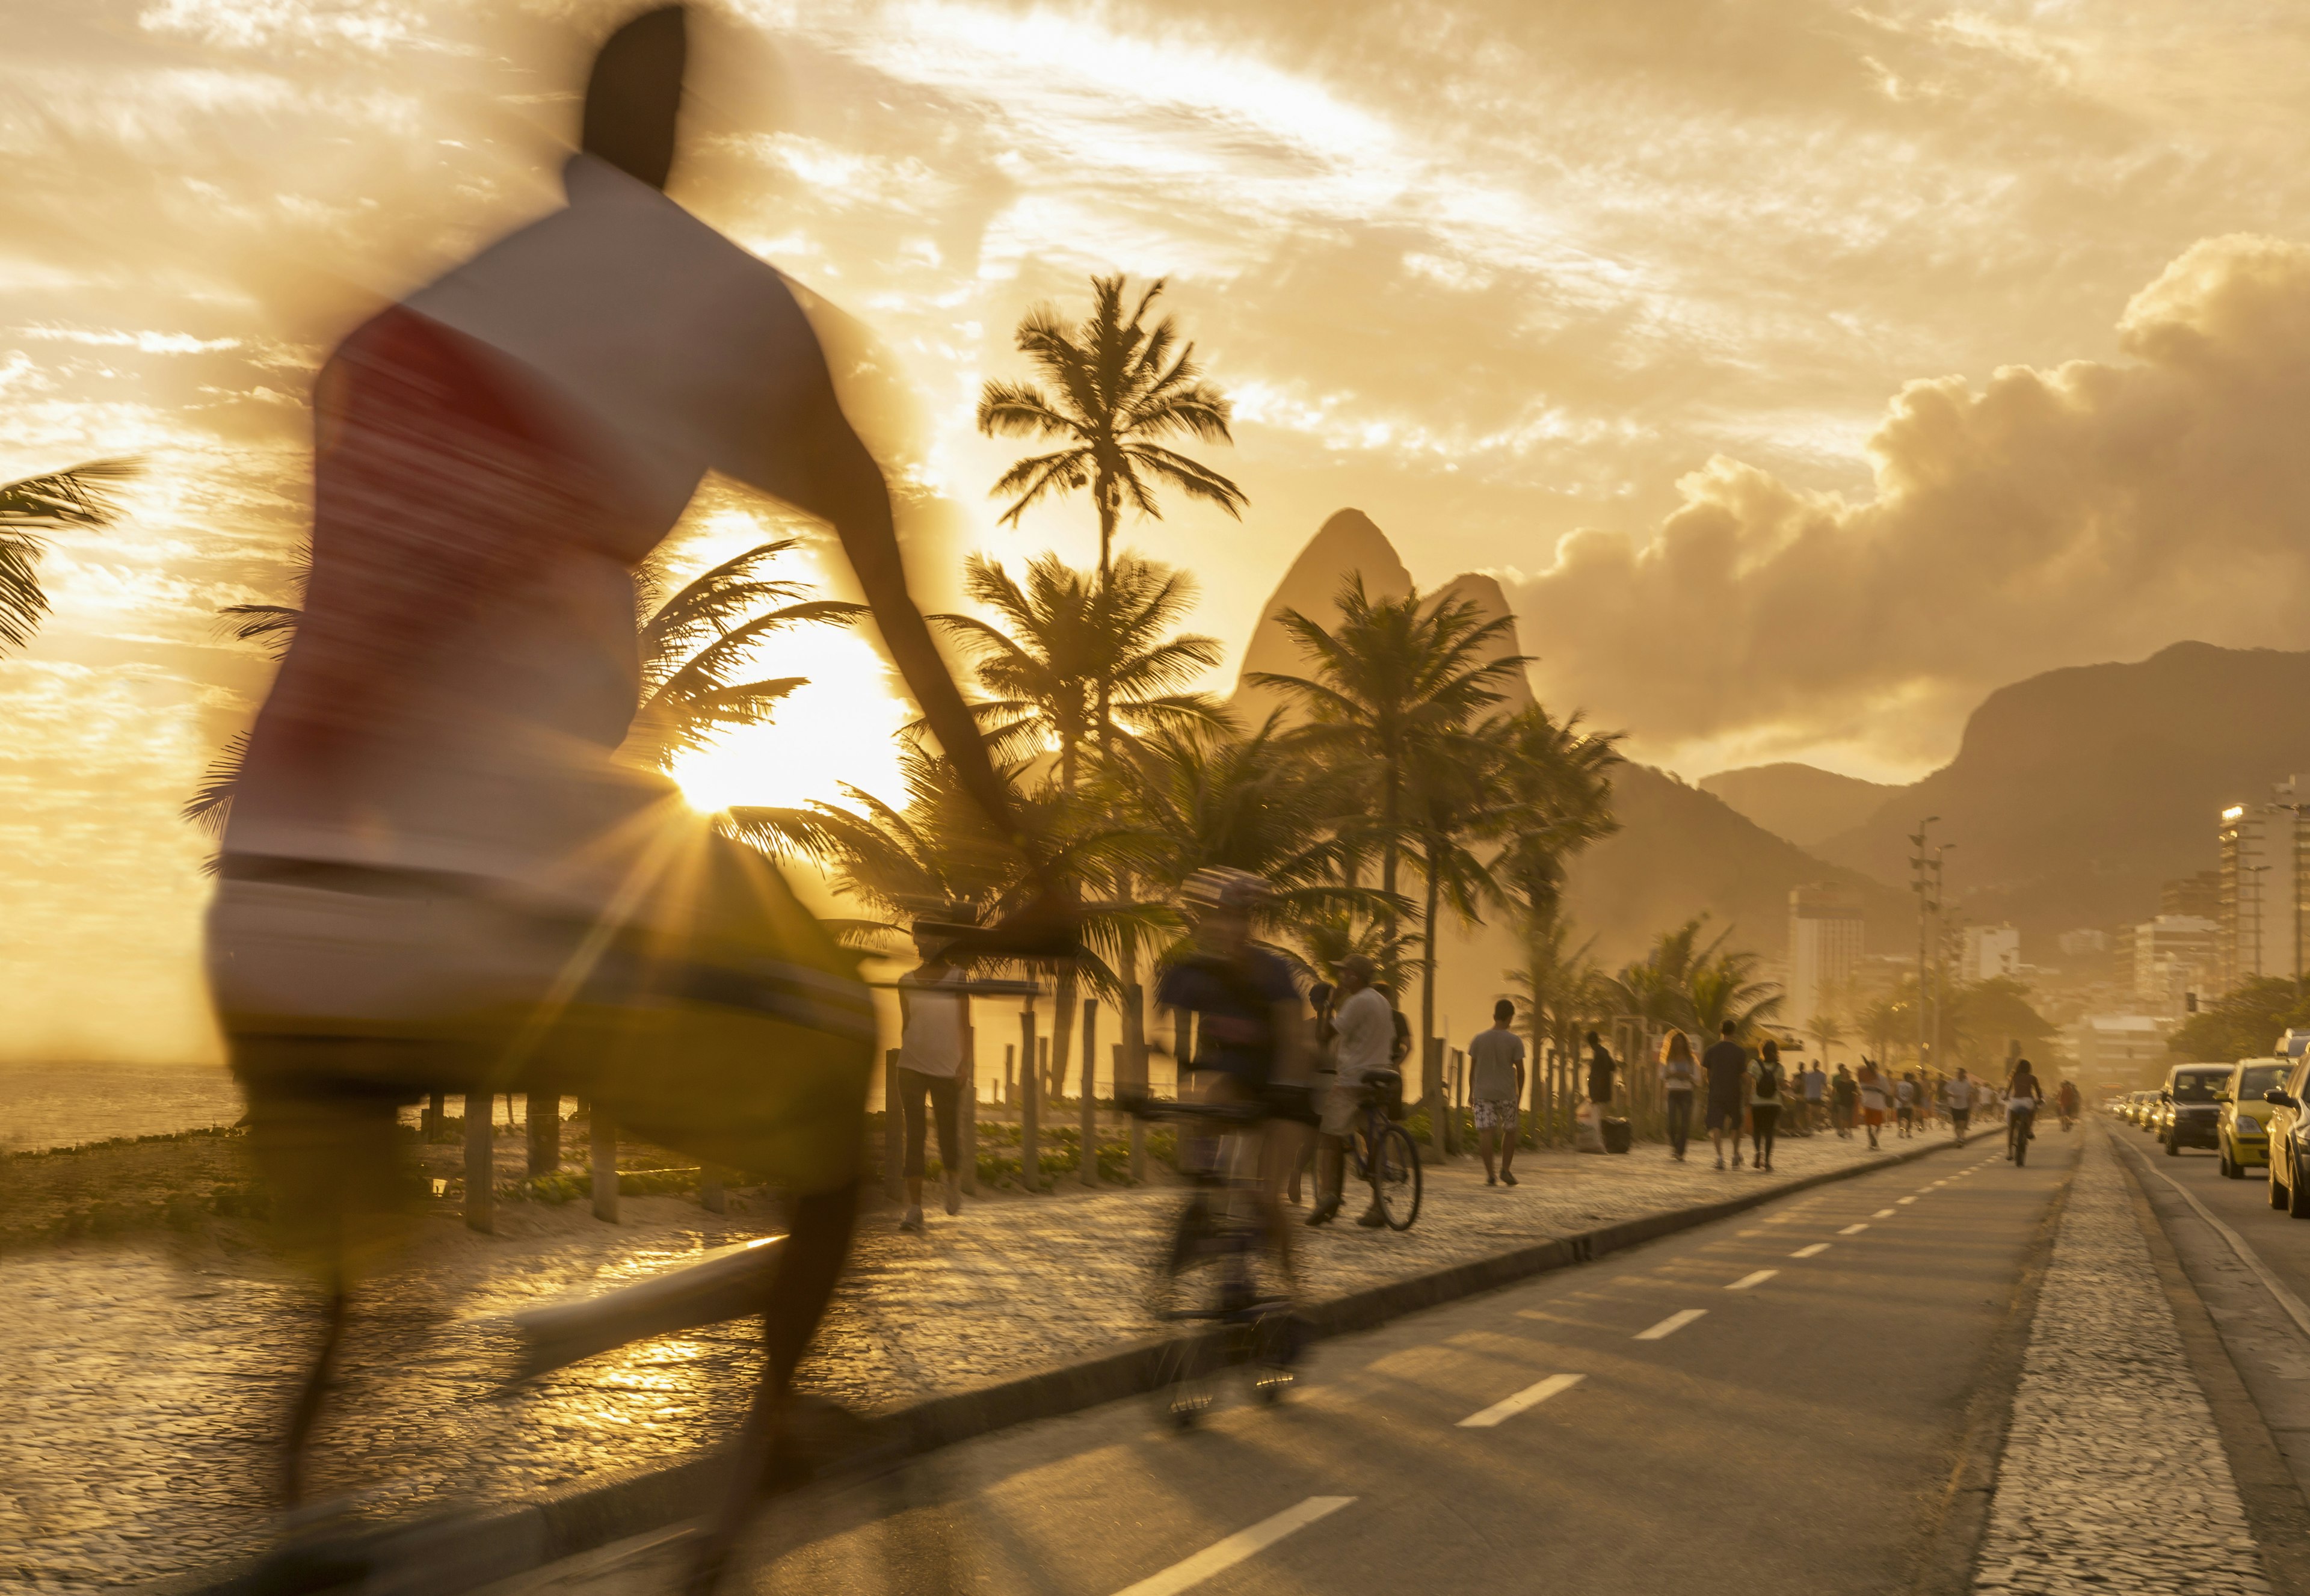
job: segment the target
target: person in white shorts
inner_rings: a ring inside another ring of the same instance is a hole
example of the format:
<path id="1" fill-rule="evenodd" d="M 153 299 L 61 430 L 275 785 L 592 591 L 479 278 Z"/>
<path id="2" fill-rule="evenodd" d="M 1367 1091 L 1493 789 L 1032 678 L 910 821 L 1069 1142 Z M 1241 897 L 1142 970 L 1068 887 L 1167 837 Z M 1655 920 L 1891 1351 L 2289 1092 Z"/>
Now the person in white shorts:
<path id="1" fill-rule="evenodd" d="M 1514 1002 L 1503 998 L 1495 1003 L 1493 1027 L 1472 1038 L 1469 1049 L 1470 1072 L 1468 1090 L 1488 1184 L 1518 1184 L 1511 1170 L 1519 1127 L 1517 1106 L 1523 1094 L 1525 1052 L 1523 1041 L 1509 1027 L 1514 1016 Z M 1497 1177 L 1494 1161 L 1496 1145 L 1499 1149 Z"/>

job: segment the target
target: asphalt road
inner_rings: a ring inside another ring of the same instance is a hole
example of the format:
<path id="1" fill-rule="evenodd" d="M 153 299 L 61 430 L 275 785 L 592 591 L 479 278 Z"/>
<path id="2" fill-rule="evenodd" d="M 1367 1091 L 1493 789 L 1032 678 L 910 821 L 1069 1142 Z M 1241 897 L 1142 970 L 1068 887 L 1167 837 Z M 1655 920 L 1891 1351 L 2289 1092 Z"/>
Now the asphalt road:
<path id="1" fill-rule="evenodd" d="M 2216 1153 L 2189 1148 L 2172 1157 L 2149 1135 L 2118 1122 L 2111 1132 L 2132 1156 L 2136 1175 L 2283 1459 L 2306 1496 L 2310 1496 L 2310 1224 L 2269 1208 L 2266 1171 L 2256 1167 L 2236 1181 L 2220 1178 Z"/>
<path id="2" fill-rule="evenodd" d="M 2048 1209 L 2082 1139 L 2047 1135 L 2021 1170 L 1989 1141 L 1808 1192 L 1718 1224 L 1319 1347 L 1294 1396 L 1276 1409 L 1254 1406 L 1237 1391 L 1194 1433 L 1174 1433 L 1145 1401 L 1122 1403 L 957 1446 L 872 1483 L 804 1492 L 770 1504 L 734 1590 L 875 1596 L 1145 1596 L 1545 1590 L 1566 1596 L 1655 1589 L 1779 1596 L 1793 1587 L 1906 1592 L 1937 1540 L 1968 1412 Z M 673 1588 L 678 1533 L 612 1548 L 495 1587 L 496 1595 L 619 1596 Z"/>

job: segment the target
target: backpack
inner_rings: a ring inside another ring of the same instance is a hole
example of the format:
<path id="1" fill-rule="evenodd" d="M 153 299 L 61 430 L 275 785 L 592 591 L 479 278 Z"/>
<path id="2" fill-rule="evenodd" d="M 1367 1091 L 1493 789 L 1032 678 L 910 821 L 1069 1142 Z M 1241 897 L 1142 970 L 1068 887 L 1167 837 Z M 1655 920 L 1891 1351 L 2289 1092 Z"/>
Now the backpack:
<path id="1" fill-rule="evenodd" d="M 1755 1096 L 1761 1099 L 1776 1099 L 1780 1095 L 1781 1068 L 1777 1063 L 1760 1062 L 1756 1071 Z"/>

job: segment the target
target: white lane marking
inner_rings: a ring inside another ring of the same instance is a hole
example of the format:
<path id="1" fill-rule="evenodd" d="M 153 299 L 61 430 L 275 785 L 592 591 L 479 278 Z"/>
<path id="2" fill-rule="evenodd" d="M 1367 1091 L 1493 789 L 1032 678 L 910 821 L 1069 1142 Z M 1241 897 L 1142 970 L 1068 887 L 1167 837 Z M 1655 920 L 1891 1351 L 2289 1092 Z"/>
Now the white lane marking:
<path id="1" fill-rule="evenodd" d="M 1837 1233 L 1841 1236 L 1850 1236 L 1858 1234 L 1866 1230 L 1871 1227 L 1863 1221 L 1847 1226 Z"/>
<path id="2" fill-rule="evenodd" d="M 2310 1336 L 2310 1307 L 2272 1276 L 2259 1257 L 2236 1231 L 2217 1218 L 2188 1190 L 2152 1166 L 2149 1169 L 2174 1188 L 2209 1226 L 2223 1237 L 2241 1262 L 2254 1273 L 2305 1336 Z"/>
<path id="3" fill-rule="evenodd" d="M 1637 1333 L 1633 1339 L 1640 1340 L 1654 1340 L 1663 1339 L 1706 1314 L 1706 1309 L 1686 1309 L 1680 1310 L 1646 1330 Z"/>
<path id="4" fill-rule="evenodd" d="M 1871 1216 L 1872 1219 L 1894 1217 L 1897 1210 L 1891 1208 L 1887 1208 L 1876 1211 Z"/>
<path id="5" fill-rule="evenodd" d="M 1757 1271 L 1734 1282 L 1728 1284 L 1724 1288 L 1728 1290 L 1744 1290 L 1752 1288 L 1775 1277 L 1779 1271 L 1774 1269 L 1766 1269 Z"/>
<path id="6" fill-rule="evenodd" d="M 1550 1376 L 1458 1422 L 1456 1427 L 1490 1427 L 1580 1383 L 1585 1376 L 1580 1374 L 1557 1374 Z"/>
<path id="7" fill-rule="evenodd" d="M 1116 1596 L 1174 1596 L 1248 1558 L 1290 1534 L 1357 1500 L 1351 1496 L 1312 1496 L 1298 1505 L 1227 1537 L 1194 1555 L 1117 1592 Z"/>
<path id="8" fill-rule="evenodd" d="M 1824 1242 L 1810 1245 L 1793 1253 L 1790 1256 L 1800 1259 L 1812 1257 L 1828 1250 L 1831 1244 Z"/>
<path id="9" fill-rule="evenodd" d="M 1915 1196 L 1906 1196 L 1896 1201 L 1898 1205 L 1906 1205 L 1913 1203 L 1916 1201 Z"/>

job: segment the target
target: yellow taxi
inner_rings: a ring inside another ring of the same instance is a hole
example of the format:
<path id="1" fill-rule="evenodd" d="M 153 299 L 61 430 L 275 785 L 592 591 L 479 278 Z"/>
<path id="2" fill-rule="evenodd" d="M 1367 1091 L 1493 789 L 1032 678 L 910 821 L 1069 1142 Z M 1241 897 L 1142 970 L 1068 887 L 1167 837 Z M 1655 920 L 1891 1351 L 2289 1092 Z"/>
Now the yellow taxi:
<path id="1" fill-rule="evenodd" d="M 2217 1095 L 2221 1121 L 2218 1148 L 2220 1174 L 2227 1178 L 2242 1179 L 2248 1169 L 2267 1167 L 2269 1160 L 2269 1125 L 2276 1106 L 2264 1098 L 2268 1090 L 2283 1089 L 2290 1068 L 2290 1062 L 2272 1057 L 2240 1060 Z"/>

